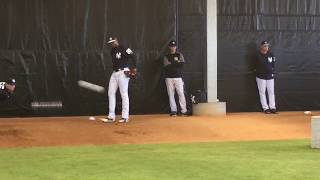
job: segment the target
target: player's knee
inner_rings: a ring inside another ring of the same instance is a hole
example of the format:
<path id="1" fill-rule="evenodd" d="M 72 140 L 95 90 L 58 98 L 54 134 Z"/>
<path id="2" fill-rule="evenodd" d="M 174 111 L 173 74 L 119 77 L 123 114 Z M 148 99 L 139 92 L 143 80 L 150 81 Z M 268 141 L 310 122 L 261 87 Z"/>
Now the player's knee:
<path id="1" fill-rule="evenodd" d="M 120 89 L 120 93 L 123 97 L 123 95 L 128 95 L 128 90 L 126 89 Z"/>
<path id="2" fill-rule="evenodd" d="M 122 95 L 121 93 L 121 98 L 124 99 L 128 100 L 129 98 L 128 93 L 123 93 Z"/>
<path id="3" fill-rule="evenodd" d="M 114 96 L 116 95 L 116 91 L 112 90 L 110 90 L 109 89 L 108 94 L 109 97 Z"/>
<path id="4" fill-rule="evenodd" d="M 179 97 L 185 96 L 184 95 L 184 94 L 183 90 L 178 90 L 177 92 Z"/>

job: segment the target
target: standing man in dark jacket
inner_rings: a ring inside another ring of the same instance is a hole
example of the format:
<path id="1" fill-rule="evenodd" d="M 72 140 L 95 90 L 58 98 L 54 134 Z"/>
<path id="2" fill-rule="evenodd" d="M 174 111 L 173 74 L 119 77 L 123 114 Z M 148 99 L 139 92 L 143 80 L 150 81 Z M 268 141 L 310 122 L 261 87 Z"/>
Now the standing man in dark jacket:
<path id="1" fill-rule="evenodd" d="M 177 45 L 176 41 L 170 41 L 169 45 L 169 53 L 164 57 L 165 79 L 168 94 L 169 98 L 169 102 L 171 110 L 170 116 L 176 116 L 177 114 L 177 108 L 175 100 L 175 92 L 176 90 L 179 98 L 179 102 L 181 109 L 181 115 L 186 116 L 187 116 L 186 101 L 184 93 L 184 83 L 182 77 L 182 69 L 185 62 L 183 55 L 179 52 L 177 52 Z"/>
<path id="2" fill-rule="evenodd" d="M 266 114 L 275 113 L 276 113 L 275 97 L 274 90 L 274 75 L 275 63 L 275 59 L 274 55 L 270 52 L 269 48 L 270 44 L 266 41 L 262 41 L 260 45 L 260 47 L 259 51 L 257 51 L 256 55 L 255 64 L 256 80 L 259 92 L 261 105 L 263 110 Z M 266 93 L 266 89 L 268 93 L 268 99 L 269 101 L 267 103 Z"/>

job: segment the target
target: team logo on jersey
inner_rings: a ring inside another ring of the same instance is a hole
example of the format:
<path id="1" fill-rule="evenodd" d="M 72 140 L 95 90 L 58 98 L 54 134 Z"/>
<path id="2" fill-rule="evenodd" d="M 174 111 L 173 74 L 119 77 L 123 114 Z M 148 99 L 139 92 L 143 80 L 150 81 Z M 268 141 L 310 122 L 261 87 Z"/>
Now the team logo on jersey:
<path id="1" fill-rule="evenodd" d="M 273 57 L 268 57 L 268 60 L 270 64 L 273 60 Z"/>
<path id="2" fill-rule="evenodd" d="M 5 82 L 0 82 L 0 89 L 3 89 L 1 90 L 5 89 Z"/>
<path id="3" fill-rule="evenodd" d="M 121 52 L 117 52 L 119 53 L 116 53 L 116 59 L 121 59 Z"/>
<path id="4" fill-rule="evenodd" d="M 128 55 L 133 54 L 133 52 L 129 47 L 126 51 L 126 52 Z"/>

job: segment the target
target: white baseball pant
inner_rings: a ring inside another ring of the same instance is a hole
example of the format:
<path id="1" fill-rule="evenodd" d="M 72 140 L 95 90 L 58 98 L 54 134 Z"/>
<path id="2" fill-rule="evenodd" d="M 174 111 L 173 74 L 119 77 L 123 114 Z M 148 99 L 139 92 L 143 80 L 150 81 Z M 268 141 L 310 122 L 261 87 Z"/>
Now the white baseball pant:
<path id="1" fill-rule="evenodd" d="M 274 85 L 274 79 L 267 80 L 261 79 L 257 77 L 256 76 L 256 80 L 259 92 L 261 105 L 262 105 L 263 110 L 272 109 L 276 109 L 275 102 Z M 266 97 L 266 89 L 267 89 L 269 101 L 269 105 L 268 105 Z"/>
<path id="2" fill-rule="evenodd" d="M 171 112 L 177 112 L 177 108 L 174 95 L 175 95 L 175 91 L 176 89 L 179 99 L 179 103 L 181 108 L 181 112 L 184 113 L 188 112 L 187 111 L 186 106 L 186 102 L 184 92 L 184 83 L 182 79 L 183 78 L 166 78 L 166 82 L 167 90 L 169 98 L 170 108 L 171 108 Z"/>
<path id="3" fill-rule="evenodd" d="M 128 119 L 129 117 L 129 104 L 128 87 L 130 78 L 125 75 L 124 71 L 129 71 L 129 69 L 128 68 L 124 68 L 124 70 L 120 70 L 116 72 L 113 72 L 110 78 L 108 91 L 109 103 L 109 113 L 108 117 L 114 119 L 115 119 L 115 115 L 116 97 L 116 93 L 119 86 L 119 88 L 122 100 L 122 118 L 124 118 Z"/>

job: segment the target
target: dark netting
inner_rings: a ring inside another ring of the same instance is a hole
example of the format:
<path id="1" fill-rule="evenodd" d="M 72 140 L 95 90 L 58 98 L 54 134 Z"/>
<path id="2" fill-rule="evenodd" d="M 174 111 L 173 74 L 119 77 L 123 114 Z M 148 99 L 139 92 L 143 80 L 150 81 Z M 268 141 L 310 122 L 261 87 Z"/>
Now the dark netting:
<path id="1" fill-rule="evenodd" d="M 0 81 L 14 76 L 17 80 L 17 90 L 15 96 L 8 101 L 0 102 L 1 107 L 0 114 L 17 116 L 24 115 L 47 115 L 58 114 L 69 115 L 92 114 L 105 114 L 107 110 L 107 94 L 98 94 L 79 87 L 76 82 L 80 79 L 106 87 L 112 70 L 109 48 L 104 46 L 104 39 L 111 35 L 119 37 L 121 43 L 130 47 L 135 51 L 138 60 L 137 65 L 140 74 L 138 79 L 130 82 L 129 92 L 130 96 L 130 107 L 131 113 L 162 113 L 168 111 L 168 101 L 162 71 L 162 65 L 161 58 L 167 49 L 167 44 L 171 39 L 179 37 L 182 51 L 185 55 L 187 63 L 186 68 L 186 78 L 190 89 L 204 89 L 204 77 L 202 64 L 206 61 L 204 53 L 205 39 L 205 1 L 193 0 L 191 5 L 183 1 L 173 0 L 69 0 L 43 1 L 33 0 L 2 0 L 0 6 L 0 67 L 1 72 Z M 61 101 L 64 107 L 59 110 L 47 110 L 34 112 L 29 105 L 32 101 L 47 102 Z M 199 39 L 203 42 L 200 47 L 194 46 Z M 188 24 L 183 21 L 197 20 L 193 23 Z M 194 60 L 198 66 L 192 65 Z M 177 9 L 182 9 L 180 14 Z"/>
<path id="2" fill-rule="evenodd" d="M 316 0 L 300 1 L 302 0 L 236 0 L 232 1 L 226 0 L 218 0 L 218 98 L 228 102 L 228 111 L 253 111 L 260 110 L 259 98 L 257 91 L 253 70 L 252 63 L 254 53 L 257 49 L 260 42 L 264 40 L 270 41 L 272 45 L 271 48 L 276 56 L 276 68 L 275 89 L 277 105 L 280 110 L 291 110 L 318 109 L 320 105 L 320 99 L 317 95 L 320 89 L 319 81 L 320 79 L 319 73 L 320 63 L 319 58 L 320 38 L 319 34 L 320 30 L 320 1 Z"/>

